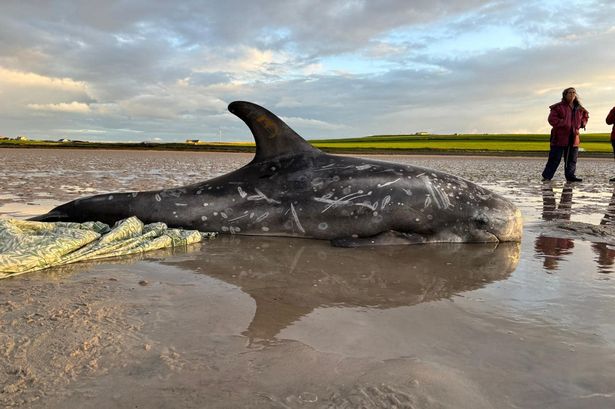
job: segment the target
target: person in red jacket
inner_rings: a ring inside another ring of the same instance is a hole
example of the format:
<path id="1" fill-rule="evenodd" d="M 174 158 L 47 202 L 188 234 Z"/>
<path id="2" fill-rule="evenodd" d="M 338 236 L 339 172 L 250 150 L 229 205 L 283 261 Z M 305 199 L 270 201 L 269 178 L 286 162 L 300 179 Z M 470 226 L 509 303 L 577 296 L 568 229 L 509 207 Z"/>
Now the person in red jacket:
<path id="1" fill-rule="evenodd" d="M 613 149 L 614 157 L 615 159 L 615 107 L 613 107 L 609 113 L 606 118 L 606 123 L 609 125 L 613 125 L 610 138 Z M 615 182 L 615 177 L 610 179 L 611 182 Z"/>
<path id="2" fill-rule="evenodd" d="M 579 182 L 583 180 L 575 176 L 578 153 L 578 147 L 580 142 L 579 133 L 580 128 L 585 128 L 589 118 L 588 112 L 581 104 L 576 93 L 575 89 L 571 87 L 566 89 L 562 93 L 562 100 L 558 103 L 550 106 L 550 113 L 548 117 L 548 122 L 552 127 L 550 141 L 550 150 L 547 163 L 542 173 L 543 180 L 551 180 L 553 177 L 561 161 L 562 156 L 564 156 L 566 180 L 570 182 Z"/>

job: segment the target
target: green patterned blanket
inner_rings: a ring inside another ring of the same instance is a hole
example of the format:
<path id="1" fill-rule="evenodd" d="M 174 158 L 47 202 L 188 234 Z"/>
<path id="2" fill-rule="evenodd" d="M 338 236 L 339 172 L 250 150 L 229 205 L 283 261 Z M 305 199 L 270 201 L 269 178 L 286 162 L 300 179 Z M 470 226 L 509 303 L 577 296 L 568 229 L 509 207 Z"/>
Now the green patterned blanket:
<path id="1" fill-rule="evenodd" d="M 205 237 L 213 237 L 216 233 L 203 233 L 193 230 L 170 229 L 163 223 L 156 223 L 145 225 L 134 216 L 116 223 L 111 229 L 107 224 L 96 222 L 78 223 L 60 222 L 50 223 L 11 219 L 0 219 L 0 279 L 46 268 L 80 261 L 134 254 L 170 247 L 182 246 L 200 241 Z"/>

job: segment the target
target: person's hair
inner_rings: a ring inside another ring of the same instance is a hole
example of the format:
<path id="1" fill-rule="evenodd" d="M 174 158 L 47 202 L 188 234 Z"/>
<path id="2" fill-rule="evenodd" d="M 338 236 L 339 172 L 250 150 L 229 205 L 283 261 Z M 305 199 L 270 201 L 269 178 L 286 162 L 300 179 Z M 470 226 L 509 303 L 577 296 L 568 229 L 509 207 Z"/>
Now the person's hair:
<path id="1" fill-rule="evenodd" d="M 575 95 L 575 99 L 573 100 L 573 104 L 575 108 L 584 108 L 580 102 L 578 93 L 576 94 Z M 565 102 L 566 100 L 566 95 L 568 91 L 573 90 L 576 92 L 576 90 L 574 87 L 570 87 L 565 89 L 562 91 L 562 101 Z"/>

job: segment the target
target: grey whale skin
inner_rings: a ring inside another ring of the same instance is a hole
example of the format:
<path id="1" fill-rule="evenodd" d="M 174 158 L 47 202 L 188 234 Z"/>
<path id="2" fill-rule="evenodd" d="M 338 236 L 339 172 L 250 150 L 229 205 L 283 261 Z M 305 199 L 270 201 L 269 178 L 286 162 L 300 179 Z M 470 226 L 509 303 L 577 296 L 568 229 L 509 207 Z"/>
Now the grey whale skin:
<path id="1" fill-rule="evenodd" d="M 444 242 L 497 242 L 520 241 L 522 233 L 521 212 L 507 199 L 459 177 L 430 169 L 381 161 L 327 154 L 313 147 L 270 111 L 253 103 L 236 101 L 227 108 L 247 124 L 256 140 L 256 153 L 254 159 L 242 168 L 212 179 L 183 187 L 153 191 L 103 194 L 78 199 L 59 206 L 44 215 L 31 219 L 42 221 L 101 221 L 109 224 L 134 215 L 146 222 L 166 222 L 169 226 L 232 234 L 302 237 L 329 240 L 335 245 L 342 246 Z"/>

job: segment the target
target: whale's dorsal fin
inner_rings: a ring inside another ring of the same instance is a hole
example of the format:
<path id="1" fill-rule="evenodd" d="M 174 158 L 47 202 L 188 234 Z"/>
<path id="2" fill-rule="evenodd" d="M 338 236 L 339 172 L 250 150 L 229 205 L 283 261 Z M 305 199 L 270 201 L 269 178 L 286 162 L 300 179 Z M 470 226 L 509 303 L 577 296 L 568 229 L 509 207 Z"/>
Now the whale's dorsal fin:
<path id="1" fill-rule="evenodd" d="M 241 101 L 235 101 L 228 105 L 229 111 L 237 116 L 247 124 L 251 131 L 255 139 L 256 145 L 256 154 L 253 162 L 257 163 L 278 157 L 310 152 L 317 153 L 322 152 L 311 145 L 306 141 L 277 116 L 261 106 L 249 102 Z"/>

